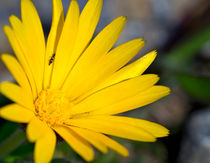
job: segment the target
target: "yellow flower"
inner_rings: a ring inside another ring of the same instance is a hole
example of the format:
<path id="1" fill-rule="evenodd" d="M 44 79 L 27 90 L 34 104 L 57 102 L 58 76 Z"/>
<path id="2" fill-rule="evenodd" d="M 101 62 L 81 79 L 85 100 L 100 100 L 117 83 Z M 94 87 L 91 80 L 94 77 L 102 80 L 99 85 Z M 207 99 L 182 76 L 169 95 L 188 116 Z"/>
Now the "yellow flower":
<path id="1" fill-rule="evenodd" d="M 94 153 L 91 145 L 95 147 L 103 153 L 107 153 L 107 148 L 111 148 L 123 156 L 128 156 L 128 152 L 126 148 L 106 135 L 110 135 L 137 141 L 153 142 L 159 137 L 163 137 L 168 135 L 168 130 L 162 126 L 148 121 L 115 115 L 146 105 L 153 102 L 170 93 L 168 87 L 154 85 L 159 79 L 157 75 L 152 74 L 142 75 L 148 66 L 152 63 L 156 56 L 156 52 L 152 51 L 143 57 L 130 64 L 126 65 L 139 51 L 145 43 L 142 39 L 134 39 L 115 48 L 111 49 L 122 31 L 126 22 L 126 18 L 122 16 L 117 18 L 108 25 L 91 41 L 95 29 L 99 19 L 102 7 L 102 0 L 89 0 L 80 15 L 78 4 L 76 0 L 71 1 L 65 20 L 61 0 L 53 0 L 53 11 L 52 24 L 46 45 L 42 27 L 38 14 L 31 0 L 21 0 L 21 20 L 13 15 L 9 18 L 11 27 L 5 25 L 4 30 L 16 55 L 16 58 L 8 54 L 2 54 L 1 58 L 17 82 L 18 84 L 7 82 L 1 83 L 0 88 L 1 93 L 15 102 L 0 109 L 0 117 L 16 122 L 28 123 L 26 132 L 29 141 L 35 142 L 34 160 L 38 163 L 47 163 L 52 159 L 56 143 L 56 137 L 55 132 L 59 134 L 77 153 L 87 161 L 91 161 L 94 157 Z"/>

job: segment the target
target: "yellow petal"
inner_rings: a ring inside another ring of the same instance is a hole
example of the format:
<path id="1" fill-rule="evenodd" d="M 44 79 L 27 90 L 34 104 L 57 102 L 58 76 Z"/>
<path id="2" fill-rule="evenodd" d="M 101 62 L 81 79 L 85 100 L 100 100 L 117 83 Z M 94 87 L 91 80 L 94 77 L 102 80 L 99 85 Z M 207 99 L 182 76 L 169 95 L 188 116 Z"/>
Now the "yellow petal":
<path id="1" fill-rule="evenodd" d="M 114 85 L 105 89 L 102 90 L 88 97 L 71 109 L 71 114 L 76 114 L 88 112 L 103 108 L 109 107 L 111 105 L 118 103 L 136 95 L 137 94 L 153 86 L 159 79 L 160 78 L 156 75 L 151 74 L 140 76 L 139 76 Z"/>
<path id="2" fill-rule="evenodd" d="M 36 87 L 36 91 L 40 91 L 41 89 L 41 84 L 40 73 L 42 73 L 38 70 L 40 70 L 38 57 L 37 56 L 34 51 L 35 48 L 32 45 L 32 44 L 31 40 L 30 40 L 32 36 L 27 34 L 26 31 L 26 29 L 24 25 L 16 16 L 12 15 L 9 18 L 11 24 L 13 28 L 13 30 L 15 37 L 12 39 L 17 39 L 18 44 L 20 47 L 22 51 L 24 59 L 28 65 L 29 68 L 31 73 L 33 74 L 33 79 L 35 82 Z"/>
<path id="3" fill-rule="evenodd" d="M 157 54 L 156 51 L 153 51 L 149 53 L 142 57 L 136 61 L 124 67 L 115 73 L 109 78 L 102 83 L 93 90 L 92 92 L 95 92 L 99 90 L 117 83 L 121 81 L 125 80 L 141 75 L 149 66 L 154 60 Z"/>
<path id="4" fill-rule="evenodd" d="M 111 139 L 108 137 L 100 133 L 94 132 L 90 130 L 84 129 L 77 127 L 70 126 L 70 128 L 74 130 L 78 135 L 79 133 L 81 137 L 82 136 L 89 141 L 89 139 L 91 139 L 90 142 L 95 142 L 100 143 L 112 149 L 117 152 L 123 156 L 125 156 L 125 157 L 129 155 L 128 150 L 123 146 L 112 139 Z M 104 150 L 104 153 L 108 151 Z M 101 151 L 103 152 L 102 147 Z M 96 146 L 95 144 L 92 145 Z M 99 146 L 98 149 L 100 150 Z"/>
<path id="5" fill-rule="evenodd" d="M 103 135 L 104 134 L 97 133 L 97 138 L 100 140 L 106 145 L 110 148 L 115 151 L 121 155 L 125 157 L 127 157 L 129 154 L 128 150 L 123 146 L 117 142 L 107 136 Z"/>
<path id="6" fill-rule="evenodd" d="M 52 78 L 51 84 L 50 88 L 54 89 L 55 88 L 59 88 L 63 82 L 70 69 L 69 68 L 69 63 L 71 59 L 71 55 L 76 39 L 78 27 L 79 17 L 79 8 L 78 4 L 76 0 L 72 0 L 67 14 L 63 28 L 58 45 L 56 52 L 54 63 Z"/>
<path id="7" fill-rule="evenodd" d="M 37 39 L 39 40 L 39 44 L 37 41 L 37 44 L 38 46 L 43 49 L 39 49 L 44 51 L 41 52 L 45 51 L 43 50 L 45 47 L 45 42 L 44 35 L 41 22 L 38 14 L 35 7 L 34 6 L 31 0 L 21 0 L 21 15 L 23 23 L 26 28 L 31 28 L 26 30 L 28 30 L 32 33 L 30 34 L 34 34 L 35 37 L 32 39 Z"/>
<path id="8" fill-rule="evenodd" d="M 95 119 L 91 117 L 86 117 L 84 118 L 79 118 L 69 119 L 67 123 L 68 125 L 72 126 L 76 126 L 82 128 L 88 129 L 93 131 L 102 133 L 115 136 L 124 138 L 138 141 L 153 142 L 156 140 L 154 136 L 148 132 L 142 129 L 140 129 L 134 126 L 130 125 L 125 122 L 125 123 L 118 122 L 114 120 L 108 120 L 108 121 L 101 119 Z"/>
<path id="9" fill-rule="evenodd" d="M 25 31 L 25 26 L 23 24 L 16 16 L 12 15 L 9 18 L 11 24 L 13 28 L 13 33 L 14 31 L 15 37 L 12 39 L 17 39 L 19 45 L 22 51 L 23 55 L 24 58 L 30 68 L 31 71 L 34 77 L 34 80 L 37 82 L 35 83 L 38 90 L 37 74 L 39 71 L 38 72 L 38 67 L 37 56 L 33 55 L 34 48 L 32 47 L 31 42 L 29 38 L 33 36 L 27 36 L 26 29 Z"/>
<path id="10" fill-rule="evenodd" d="M 78 82 L 79 81 L 83 81 L 83 74 L 86 74 L 93 64 L 94 64 L 103 56 L 107 53 L 117 40 L 124 27 L 126 22 L 126 18 L 121 16 L 116 19 L 112 22 L 100 32 L 85 51 L 81 56 L 72 70 L 67 78 L 66 82 L 64 84 L 63 89 L 67 91 L 70 98 L 75 98 L 77 97 L 89 89 L 91 89 L 87 87 L 83 88 L 79 88 L 81 87 L 82 83 Z"/>
<path id="11" fill-rule="evenodd" d="M 107 116 L 101 115 L 97 116 L 98 115 L 94 116 L 90 116 L 90 118 L 99 120 L 108 121 L 112 121 L 118 123 L 125 123 L 129 125 L 134 126 L 138 128 L 146 131 L 156 137 L 163 137 L 168 135 L 169 133 L 168 129 L 156 123 L 150 122 L 146 120 L 139 119 L 126 117 L 118 116 Z M 83 118 L 89 118 L 87 117 L 89 116 L 85 117 Z"/>
<path id="12" fill-rule="evenodd" d="M 45 124 L 47 123 L 43 122 L 36 117 L 34 117 L 30 122 L 27 127 L 26 131 L 28 140 L 32 142 L 34 142 L 43 136 L 49 129 L 49 127 Z"/>
<path id="13" fill-rule="evenodd" d="M 48 129 L 44 135 L 45 136 L 43 136 L 36 141 L 35 146 L 34 157 L 35 163 L 47 163 L 51 162 L 51 161 L 53 157 L 54 152 L 56 144 L 56 136 L 53 130 L 49 128 Z"/>
<path id="14" fill-rule="evenodd" d="M 34 98 L 34 100 L 37 95 L 37 90 L 33 74 L 25 56 L 24 55 L 23 49 L 20 45 L 20 43 L 17 38 L 16 35 L 12 29 L 8 26 L 4 26 L 4 31 L 14 51 L 21 65 L 25 71 L 30 82 L 30 83 L 32 90 Z"/>
<path id="15" fill-rule="evenodd" d="M 11 55 L 7 54 L 2 54 L 1 57 L 2 60 L 6 66 L 13 76 L 14 78 L 22 88 L 24 88 L 30 95 L 31 91 L 31 87 L 29 83 L 28 79 L 24 71 L 19 63 L 16 59 L 16 58 Z"/>
<path id="16" fill-rule="evenodd" d="M 21 0 L 21 15 L 24 28 L 24 33 L 27 40 L 28 44 L 25 45 L 30 51 L 29 50 L 27 55 L 31 54 L 29 59 L 30 65 L 33 65 L 32 70 L 35 77 L 36 82 L 38 90 L 39 93 L 42 89 L 42 86 L 44 69 L 44 65 L 45 47 L 45 40 L 41 22 L 38 14 L 31 0 Z"/>
<path id="17" fill-rule="evenodd" d="M 22 88 L 17 85 L 10 82 L 2 82 L 0 85 L 0 91 L 3 95 L 7 97 L 11 100 L 29 109 L 34 110 L 33 99 L 31 95 L 26 91 Z"/>
<path id="18" fill-rule="evenodd" d="M 87 142 L 87 141 L 80 137 L 80 136 L 70 129 L 66 127 L 61 127 L 57 126 L 53 128 L 68 144 L 82 157 L 87 161 L 92 161 L 94 157 L 94 152 L 92 148 Z"/>
<path id="19" fill-rule="evenodd" d="M 53 65 L 53 63 L 49 64 L 51 58 L 55 52 L 57 48 L 58 41 L 59 41 L 63 26 L 64 22 L 64 14 L 63 10 L 62 1 L 60 0 L 53 0 L 52 2 L 53 10 L 52 23 L 49 35 L 47 40 L 47 44 L 45 58 L 45 64 L 44 81 L 44 87 L 45 89 L 49 87 Z"/>
<path id="20" fill-rule="evenodd" d="M 0 109 L 0 117 L 1 117 L 10 121 L 12 121 L 22 123 L 27 123 L 31 120 L 34 115 L 34 113 L 32 111 L 17 104 L 11 104 L 6 106 L 5 106 L 1 108 Z"/>
<path id="21" fill-rule="evenodd" d="M 99 115 L 108 114 L 110 115 L 122 113 L 127 111 L 135 109 L 146 105 L 156 101 L 161 98 L 169 94 L 170 93 L 170 89 L 168 87 L 160 86 L 154 86 L 145 91 L 141 92 L 138 94 L 134 96 L 119 102 L 106 107 L 100 109 L 92 112 L 89 114 L 94 115 Z"/>
<path id="22" fill-rule="evenodd" d="M 70 130 L 71 129 L 79 135 L 84 139 L 88 141 L 88 142 L 94 146 L 103 153 L 105 154 L 109 151 L 108 150 L 105 144 L 97 139 L 98 138 L 94 137 L 94 133 L 88 130 L 79 128 L 77 127 L 69 126 Z"/>
<path id="23" fill-rule="evenodd" d="M 99 19 L 101 13 L 103 0 L 89 0 L 85 6 L 79 18 L 78 32 L 74 48 L 71 56 L 71 60 L 69 60 L 68 66 L 70 71 L 74 65 L 79 57 L 86 48 L 92 38 L 93 35 L 96 27 L 98 23 Z"/>
<path id="24" fill-rule="evenodd" d="M 120 122 L 125 122 L 131 125 L 135 126 L 139 128 L 142 128 L 149 132 L 156 137 L 163 137 L 168 136 L 169 132 L 166 128 L 156 123 L 150 122 L 146 120 L 132 118 L 116 116 L 112 116 L 112 118 Z"/>
<path id="25" fill-rule="evenodd" d="M 144 45 L 146 43 L 141 39 L 135 39 L 121 45 L 117 47 L 112 50 L 106 55 L 97 63 L 90 69 L 89 69 L 87 73 L 83 75 L 84 82 L 80 80 L 81 83 L 83 83 L 80 88 L 83 87 L 87 87 L 91 88 L 95 87 L 100 83 L 104 81 L 115 72 L 125 65 L 128 61 L 134 57 Z M 83 98 L 95 92 L 95 89 L 92 90 L 84 95 L 78 99 L 76 100 L 78 101 Z"/>

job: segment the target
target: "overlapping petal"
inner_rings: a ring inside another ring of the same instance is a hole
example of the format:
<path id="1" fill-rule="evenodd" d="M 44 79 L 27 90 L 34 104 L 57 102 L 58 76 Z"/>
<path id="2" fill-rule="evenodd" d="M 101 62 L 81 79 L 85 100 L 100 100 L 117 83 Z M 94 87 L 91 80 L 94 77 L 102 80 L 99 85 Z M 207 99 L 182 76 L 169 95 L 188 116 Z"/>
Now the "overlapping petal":
<path id="1" fill-rule="evenodd" d="M 32 96 L 29 93 L 19 86 L 13 83 L 9 82 L 2 82 L 0 85 L 0 92 L 5 96 L 16 103 L 17 103 L 27 108 L 32 110 L 34 109 L 33 100 Z"/>
<path id="2" fill-rule="evenodd" d="M 107 78 L 111 76 L 118 70 L 122 67 L 135 56 L 144 45 L 146 43 L 141 39 L 134 39 L 119 46 L 110 51 L 110 52 L 101 58 L 97 63 L 93 64 L 90 68 L 83 76 L 83 80 L 84 80 L 79 88 L 84 87 L 93 88 L 93 90 L 89 91 L 83 95 L 83 96 L 76 100 L 78 101 L 87 96 L 91 94 L 96 90 L 95 87 L 101 83 L 103 83 Z"/>
<path id="3" fill-rule="evenodd" d="M 35 163 L 48 163 L 52 160 L 54 152 L 56 145 L 56 136 L 53 130 L 49 128 L 48 128 L 43 136 L 37 140 L 35 144 L 34 157 Z"/>
<path id="4" fill-rule="evenodd" d="M 130 98 L 132 98 L 141 92 L 142 92 L 153 86 L 159 79 L 160 78 L 156 75 L 151 74 L 147 75 L 139 76 L 138 77 L 127 80 L 114 85 L 106 88 L 91 95 L 73 107 L 71 111 L 72 114 L 87 113 L 104 108 L 108 107 L 111 105 L 122 102 Z"/>
<path id="5" fill-rule="evenodd" d="M 28 78 L 31 86 L 33 97 L 36 98 L 37 96 L 37 89 L 33 74 L 30 66 L 28 62 L 22 46 L 21 47 L 21 43 L 18 38 L 17 33 L 14 29 L 12 29 L 8 26 L 4 26 L 4 31 L 17 57 L 17 58 L 24 70 L 27 75 Z M 17 20 L 16 18 L 17 22 L 19 22 L 18 18 Z M 20 26 L 16 26 L 17 29 Z"/>
<path id="6" fill-rule="evenodd" d="M 21 87 L 30 94 L 32 93 L 31 91 L 31 87 L 27 77 L 26 74 L 23 69 L 19 63 L 16 59 L 16 58 L 11 55 L 7 54 L 2 54 L 1 57 L 2 60 L 6 66 L 13 76 L 14 78 Z"/>
<path id="7" fill-rule="evenodd" d="M 88 142 L 94 146 L 99 150 L 104 153 L 107 153 L 108 151 L 107 146 L 101 141 L 96 138 L 96 136 L 97 134 L 88 130 L 79 128 L 77 127 L 69 126 L 70 130 L 71 129 L 79 135 L 84 139 L 88 141 Z M 95 136 L 94 138 L 94 133 L 95 135 Z"/>
<path id="8" fill-rule="evenodd" d="M 33 118 L 34 114 L 32 111 L 17 104 L 12 104 L 5 106 L 1 108 L 0 109 L 0 117 L 1 117 L 8 120 L 15 122 L 23 123 L 27 123 Z"/>
<path id="9" fill-rule="evenodd" d="M 101 13 L 103 0 L 89 0 L 82 11 L 80 17 L 79 16 L 78 32 L 75 44 L 71 57 L 71 59 L 68 64 L 69 68 L 70 72 L 81 55 L 83 51 L 87 48 L 90 41 L 91 40 L 94 33 L 96 27 L 98 23 L 100 16 Z"/>
<path id="10" fill-rule="evenodd" d="M 72 0 L 70 5 L 69 8 L 65 21 L 60 38 L 58 44 L 56 51 L 55 57 L 53 70 L 50 88 L 55 89 L 57 88 L 58 90 L 62 84 L 64 80 L 70 69 L 69 68 L 69 63 L 71 59 L 72 55 L 72 51 L 73 51 L 76 40 L 78 30 L 79 16 L 79 8 L 78 4 L 76 0 Z"/>
<path id="11" fill-rule="evenodd" d="M 26 131 L 28 140 L 32 142 L 34 142 L 40 138 L 49 130 L 51 130 L 47 125 L 45 122 L 43 122 L 36 117 L 35 117 L 32 119 L 31 120 L 27 126 L 27 130 Z"/>
<path id="12" fill-rule="evenodd" d="M 86 91 L 90 89 L 91 88 L 85 87 L 80 87 L 82 86 L 82 82 L 84 82 L 83 77 L 91 66 L 98 62 L 100 59 L 102 57 L 109 51 L 117 40 L 124 27 L 126 22 L 126 18 L 122 16 L 117 18 L 113 21 L 100 32 L 87 48 L 79 59 L 70 73 L 64 84 L 63 89 L 63 90 L 67 91 L 68 94 L 71 99 L 77 97 Z"/>
<path id="13" fill-rule="evenodd" d="M 79 127 L 69 126 L 70 128 L 76 132 L 85 139 L 86 139 L 100 150 L 105 153 L 107 152 L 105 148 L 103 146 L 108 147 L 112 149 L 120 154 L 125 157 L 129 155 L 129 153 L 127 149 L 123 146 L 112 139 L 100 133 L 85 129 Z M 98 143 L 100 143 L 99 145 L 102 147 L 97 147 Z M 95 144 L 96 142 L 97 144 L 97 145 Z"/>
<path id="14" fill-rule="evenodd" d="M 82 119 L 95 119 L 100 121 L 100 120 L 109 122 L 113 122 L 113 124 L 119 123 L 126 124 L 137 127 L 138 128 L 146 131 L 153 135 L 153 136 L 158 137 L 163 137 L 168 135 L 169 133 L 168 129 L 158 124 L 151 122 L 150 122 L 146 120 L 139 119 L 127 117 L 118 116 L 96 115 L 90 116 L 92 115 L 86 115 L 88 116 L 80 117 Z M 71 121 L 72 120 L 68 121 L 71 122 Z"/>
<path id="15" fill-rule="evenodd" d="M 25 42 L 23 42 L 23 48 L 26 49 L 26 56 L 28 56 L 27 60 L 29 63 L 31 67 L 31 69 L 34 75 L 34 79 L 36 82 L 37 88 L 39 93 L 42 89 L 44 68 L 45 45 L 45 40 L 42 25 L 38 14 L 31 0 L 21 0 L 21 9 L 22 27 L 21 29 L 23 33 L 21 36 L 25 39 Z"/>
<path id="16" fill-rule="evenodd" d="M 94 153 L 92 148 L 86 140 L 81 137 L 69 128 L 68 128 L 64 126 L 62 127 L 57 126 L 53 128 L 68 144 L 79 154 L 87 161 L 89 161 L 93 160 L 94 156 Z"/>
<path id="17" fill-rule="evenodd" d="M 100 114 L 101 115 L 112 115 L 121 113 L 135 109 L 146 105 L 156 101 L 161 98 L 169 94 L 170 93 L 170 89 L 168 87 L 162 86 L 154 86 L 148 89 L 148 90 L 141 92 L 138 94 L 132 97 L 125 100 L 121 101 L 117 103 L 113 103 L 112 105 L 105 107 L 102 108 L 90 113 L 91 114 L 96 115 Z"/>
<path id="18" fill-rule="evenodd" d="M 130 64 L 124 67 L 115 73 L 109 78 L 102 83 L 97 86 L 92 92 L 98 91 L 99 90 L 117 83 L 134 77 L 141 75 L 149 66 L 154 60 L 157 54 L 156 51 L 153 51 L 147 54 Z"/>
<path id="19" fill-rule="evenodd" d="M 44 79 L 43 84 L 45 89 L 49 88 L 50 84 L 51 78 L 54 62 L 51 63 L 51 59 L 54 55 L 56 51 L 57 47 L 60 37 L 63 28 L 64 20 L 64 13 L 63 9 L 62 2 L 61 0 L 52 0 L 53 11 L 52 12 L 52 22 L 50 31 L 48 36 L 46 48 L 45 59 L 44 75 Z"/>
<path id="20" fill-rule="evenodd" d="M 138 141 L 153 142 L 156 140 L 156 137 L 147 131 L 141 128 L 139 128 L 135 126 L 133 126 L 125 122 L 126 123 L 122 123 L 118 121 L 114 120 L 109 120 L 99 119 L 90 117 L 87 117 L 83 118 L 77 118 L 71 119 L 66 122 L 67 124 L 67 125 L 79 127 L 81 128 L 88 129 L 93 131 L 102 133 L 115 136 L 124 138 Z"/>

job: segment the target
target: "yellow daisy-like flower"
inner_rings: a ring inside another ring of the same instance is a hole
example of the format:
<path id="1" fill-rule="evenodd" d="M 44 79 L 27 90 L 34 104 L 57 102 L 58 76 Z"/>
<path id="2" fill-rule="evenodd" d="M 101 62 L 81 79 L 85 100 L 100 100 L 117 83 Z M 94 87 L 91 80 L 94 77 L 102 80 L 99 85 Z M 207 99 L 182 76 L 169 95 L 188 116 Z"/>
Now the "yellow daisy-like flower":
<path id="1" fill-rule="evenodd" d="M 65 20 L 61 0 L 53 0 L 53 15 L 51 28 L 46 45 L 41 23 L 36 10 L 31 0 L 21 0 L 21 20 L 12 14 L 9 19 L 12 27 L 5 26 L 4 30 L 16 55 L 16 58 L 8 54 L 3 54 L 1 58 L 17 82 L 18 84 L 7 82 L 1 83 L 0 88 L 1 93 L 15 102 L 0 109 L 0 117 L 16 122 L 28 123 L 26 132 L 29 141 L 35 142 L 34 160 L 38 163 L 47 163 L 52 159 L 56 143 L 56 132 L 82 157 L 88 161 L 94 160 L 94 152 L 91 145 L 95 147 L 103 153 L 107 153 L 107 148 L 111 148 L 123 156 L 128 156 L 128 152 L 126 148 L 107 136 L 110 135 L 137 141 L 153 142 L 159 137 L 163 137 L 168 135 L 168 130 L 162 126 L 148 121 L 115 115 L 146 105 L 153 102 L 169 94 L 169 88 L 155 85 L 158 80 L 158 76 L 153 74 L 141 75 L 156 57 L 156 52 L 152 51 L 143 57 L 130 64 L 126 65 L 139 51 L 145 43 L 142 39 L 134 39 L 115 48 L 111 49 L 122 31 L 126 22 L 126 18 L 122 16 L 117 18 L 108 25 L 91 41 L 95 29 L 99 19 L 102 7 L 102 0 L 89 0 L 81 13 L 79 11 L 79 7 L 76 0 L 71 1 Z"/>

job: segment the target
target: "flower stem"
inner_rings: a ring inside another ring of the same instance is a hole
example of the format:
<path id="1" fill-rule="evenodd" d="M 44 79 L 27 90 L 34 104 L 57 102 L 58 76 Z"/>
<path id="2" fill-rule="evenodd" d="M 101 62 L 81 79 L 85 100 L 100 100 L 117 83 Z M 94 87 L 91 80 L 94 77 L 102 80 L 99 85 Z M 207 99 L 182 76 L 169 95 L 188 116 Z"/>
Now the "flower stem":
<path id="1" fill-rule="evenodd" d="M 13 134 L 3 141 L 0 145 L 0 159 L 4 158 L 6 156 L 14 150 L 20 145 L 24 142 L 26 141 L 26 137 L 24 132 L 22 130 L 18 129 L 13 133 Z"/>

